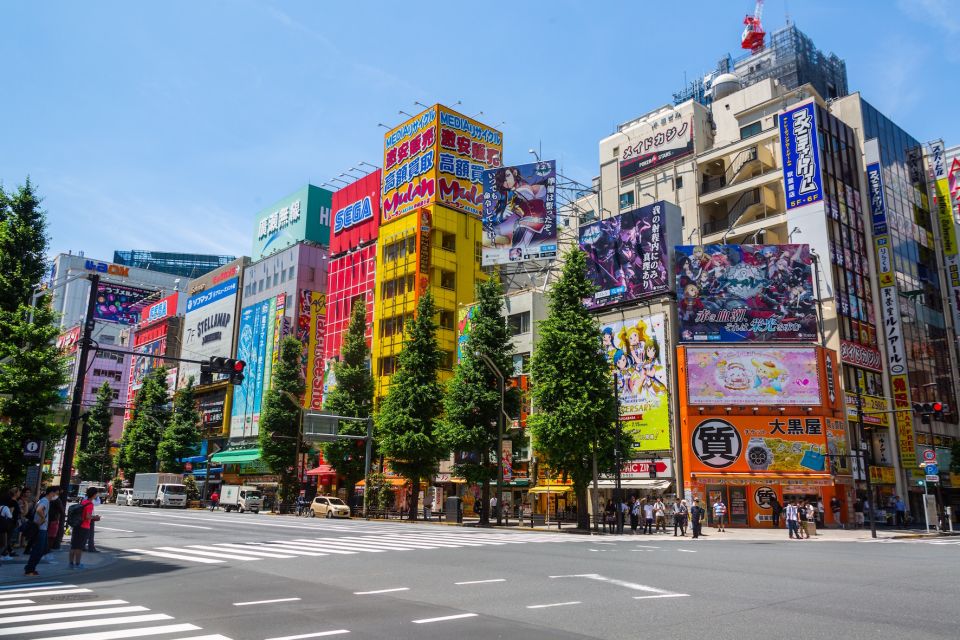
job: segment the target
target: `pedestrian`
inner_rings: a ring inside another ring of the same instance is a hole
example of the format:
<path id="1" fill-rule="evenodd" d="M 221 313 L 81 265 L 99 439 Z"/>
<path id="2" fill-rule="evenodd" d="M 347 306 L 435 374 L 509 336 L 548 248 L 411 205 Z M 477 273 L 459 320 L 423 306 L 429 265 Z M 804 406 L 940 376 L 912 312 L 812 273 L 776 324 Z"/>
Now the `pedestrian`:
<path id="1" fill-rule="evenodd" d="M 864 500 L 858 496 L 854 503 L 855 527 L 858 528 L 863 527 L 865 522 L 864 513 Z"/>
<path id="2" fill-rule="evenodd" d="M 60 532 L 63 525 L 64 517 L 64 510 L 62 501 L 58 499 L 51 502 L 48 529 L 47 552 L 44 561 L 48 563 L 53 562 L 51 555 L 51 551 L 58 551 L 60 548 Z"/>
<path id="3" fill-rule="evenodd" d="M 91 519 L 87 543 L 85 550 L 89 552 L 95 553 L 99 552 L 94 543 L 95 527 L 96 522 L 99 518 Z M 96 509 L 101 503 L 101 499 L 99 493 L 93 497 L 92 502 L 94 506 L 94 514 L 96 513 Z"/>
<path id="4" fill-rule="evenodd" d="M 612 533 L 615 531 L 616 511 L 613 500 L 608 500 L 604 510 L 604 528 L 608 533 Z"/>
<path id="5" fill-rule="evenodd" d="M 788 532 L 788 538 L 800 540 L 802 537 L 799 530 L 799 509 L 794 500 L 791 499 L 788 504 L 785 510 L 785 516 Z"/>
<path id="6" fill-rule="evenodd" d="M 19 534 L 19 506 L 18 502 L 19 494 L 19 487 L 11 487 L 0 496 L 0 511 L 9 515 L 9 521 L 0 517 L 0 523 L 3 523 L 2 540 L 2 546 L 0 546 L 0 560 L 12 560 L 14 554 L 13 547 Z"/>
<path id="7" fill-rule="evenodd" d="M 774 529 L 779 529 L 781 517 L 783 511 L 783 507 L 776 497 L 777 496 L 772 497 L 770 504 L 772 524 Z"/>
<path id="8" fill-rule="evenodd" d="M 220 499 L 220 495 L 216 489 L 209 497 L 210 503 L 210 510 L 212 511 L 217 510 Z M 302 496 L 298 496 L 298 505 L 302 500 Z M 298 515 L 301 513 L 298 509 Z"/>
<path id="9" fill-rule="evenodd" d="M 807 525 L 806 537 L 810 539 L 810 531 L 816 531 L 818 513 L 817 507 L 811 502 L 807 504 Z"/>
<path id="10" fill-rule="evenodd" d="M 639 524 L 640 512 L 640 503 L 636 495 L 630 497 L 630 518 L 631 534 L 636 535 Z"/>
<path id="11" fill-rule="evenodd" d="M 86 497 L 77 504 L 72 505 L 67 513 L 67 523 L 72 528 L 71 541 L 71 547 L 69 557 L 69 569 L 84 569 L 85 567 L 82 562 L 82 557 L 86 544 L 92 522 L 101 518 L 94 514 L 94 505 L 92 500 L 97 494 L 99 490 L 95 487 L 88 487 Z"/>
<path id="12" fill-rule="evenodd" d="M 832 516 L 834 523 L 841 528 L 845 528 L 841 519 L 841 502 L 837 496 L 833 496 L 830 500 L 830 504 Z"/>
<path id="13" fill-rule="evenodd" d="M 695 539 L 699 538 L 701 534 L 701 524 L 705 513 L 704 509 L 700 506 L 700 502 L 698 498 L 694 498 L 694 504 L 690 511 L 692 530 L 692 538 Z"/>
<path id="14" fill-rule="evenodd" d="M 678 528 L 681 535 L 685 536 L 687 514 L 688 512 L 686 501 L 677 497 L 675 501 L 673 509 L 674 527 L 674 537 L 677 537 Z"/>
<path id="15" fill-rule="evenodd" d="M 490 509 L 489 518 L 492 520 L 496 518 L 497 514 L 498 504 L 496 495 L 492 495 L 490 499 Z"/>
<path id="16" fill-rule="evenodd" d="M 30 513 L 30 526 L 26 527 L 32 543 L 30 556 L 24 570 L 24 576 L 38 576 L 37 565 L 46 551 L 50 510 L 50 503 L 58 499 L 59 486 L 48 486 L 44 492 L 44 496 L 39 500 Z"/>
<path id="17" fill-rule="evenodd" d="M 721 496 L 718 496 L 716 501 L 713 506 L 715 524 L 718 532 L 722 532 L 725 531 L 724 525 L 725 523 L 725 517 L 727 512 L 727 508 Z"/>
<path id="18" fill-rule="evenodd" d="M 28 554 L 30 549 L 29 542 L 23 534 L 23 529 L 26 522 L 27 516 L 31 509 L 33 504 L 32 495 L 32 490 L 28 487 L 21 487 L 19 497 L 17 502 L 19 511 L 18 520 L 19 533 L 16 545 L 24 549 L 24 554 Z"/>
<path id="19" fill-rule="evenodd" d="M 800 536 L 809 538 L 809 534 L 807 526 L 808 514 L 807 505 L 805 501 L 801 501 L 798 505 L 798 513 Z"/>
<path id="20" fill-rule="evenodd" d="M 905 528 L 906 524 L 906 509 L 904 501 L 900 497 L 895 495 L 894 498 L 894 505 L 896 516 L 896 525 L 900 528 Z"/>
<path id="21" fill-rule="evenodd" d="M 658 496 L 654 506 L 655 506 L 656 530 L 659 533 L 666 533 L 666 508 L 662 498 Z"/>
<path id="22" fill-rule="evenodd" d="M 825 509 L 824 504 L 821 498 L 818 498 L 816 506 L 816 515 L 815 522 L 818 527 L 825 527 Z"/>
<path id="23" fill-rule="evenodd" d="M 653 502 L 646 499 L 643 505 L 644 519 L 644 534 L 652 534 L 655 514 L 655 507 Z"/>

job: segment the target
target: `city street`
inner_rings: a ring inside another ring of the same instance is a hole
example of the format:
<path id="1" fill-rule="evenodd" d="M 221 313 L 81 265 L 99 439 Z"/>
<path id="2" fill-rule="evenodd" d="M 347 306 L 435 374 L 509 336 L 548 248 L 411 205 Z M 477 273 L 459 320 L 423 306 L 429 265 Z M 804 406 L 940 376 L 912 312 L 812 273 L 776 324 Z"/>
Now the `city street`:
<path id="1" fill-rule="evenodd" d="M 957 638 L 958 629 L 953 607 L 960 593 L 955 571 L 960 567 L 960 538 L 869 541 L 789 540 L 723 540 L 719 533 L 697 541 L 670 536 L 602 537 L 535 531 L 490 530 L 395 522 L 336 521 L 262 515 L 103 506 L 96 536 L 101 555 L 87 556 L 92 568 L 67 572 L 63 552 L 55 565 L 41 564 L 41 577 L 24 581 L 19 563 L 6 563 L 0 573 L 0 637 L 96 640 L 136 637 L 272 640 L 347 635 L 357 638 L 603 638 L 656 637 L 765 638 L 785 636 L 864 638 L 891 637 Z"/>

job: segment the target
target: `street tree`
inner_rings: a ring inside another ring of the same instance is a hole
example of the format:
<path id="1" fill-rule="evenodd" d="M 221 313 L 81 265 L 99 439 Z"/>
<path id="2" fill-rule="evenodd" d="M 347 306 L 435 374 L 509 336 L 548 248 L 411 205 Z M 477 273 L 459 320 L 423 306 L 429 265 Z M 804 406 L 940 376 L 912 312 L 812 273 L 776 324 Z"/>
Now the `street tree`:
<path id="1" fill-rule="evenodd" d="M 437 326 L 433 319 L 435 307 L 432 295 L 428 290 L 418 301 L 415 317 L 407 322 L 404 331 L 405 343 L 397 358 L 397 368 L 390 381 L 390 388 L 377 417 L 377 438 L 381 452 L 389 459 L 392 470 L 410 481 L 409 520 L 417 520 L 419 486 L 422 479 L 431 477 L 448 452 L 437 432 L 437 423 L 442 410 L 443 389 L 437 378 L 440 364 L 440 354 L 436 337 Z"/>
<path id="2" fill-rule="evenodd" d="M 585 254 L 576 248 L 567 253 L 561 275 L 549 294 L 549 315 L 539 326 L 539 339 L 531 361 L 532 397 L 537 410 L 528 420 L 536 448 L 550 469 L 572 480 L 578 503 L 578 527 L 589 528 L 589 515 L 587 509 L 587 487 L 593 475 L 594 462 L 599 473 L 612 473 L 615 469 L 615 437 L 616 403 L 611 384 L 609 366 L 601 349 L 601 335 L 597 320 L 587 312 L 582 300 L 593 294 L 595 287 L 587 280 Z"/>
<path id="3" fill-rule="evenodd" d="M 264 393 L 259 425 L 259 442 L 262 458 L 273 473 L 280 476 L 280 498 L 282 502 L 290 502 L 295 498 L 296 454 L 299 448 L 301 410 L 299 400 L 306 389 L 301 366 L 302 343 L 290 335 L 281 342 L 277 364 L 273 368 L 273 387 Z"/>
<path id="4" fill-rule="evenodd" d="M 46 272 L 48 263 L 46 257 L 48 246 L 46 212 L 40 208 L 41 199 L 34 184 L 27 178 L 24 184 L 8 194 L 0 186 L 0 311 L 16 313 L 21 305 L 29 305 L 33 290 L 41 281 Z"/>
<path id="5" fill-rule="evenodd" d="M 333 369 L 336 386 L 324 398 L 324 410 L 331 414 L 367 419 L 372 413 L 374 389 L 374 382 L 370 369 L 370 353 L 366 340 L 366 303 L 361 297 L 354 302 L 350 322 L 342 344 L 340 361 L 335 363 Z M 363 478 L 365 466 L 365 443 L 361 440 L 338 440 L 322 444 L 324 458 L 344 479 L 348 495 L 353 495 L 355 485 L 359 479 Z M 359 436 L 366 434 L 366 426 L 363 422 L 341 421 L 338 428 L 340 434 Z"/>
<path id="6" fill-rule="evenodd" d="M 86 447 L 78 450 L 76 460 L 76 468 L 81 480 L 96 480 L 103 483 L 112 472 L 113 466 L 113 459 L 110 449 L 110 431 L 112 423 L 112 416 L 113 390 L 106 380 L 98 390 L 94 405 L 85 418 L 85 427 L 87 432 Z"/>
<path id="7" fill-rule="evenodd" d="M 141 388 L 137 391 L 132 410 L 132 418 L 125 426 L 121 439 L 119 464 L 127 479 L 132 479 L 137 473 L 158 471 L 158 450 L 160 441 L 170 417 L 169 405 L 170 401 L 167 383 L 167 369 L 163 365 L 149 372 L 143 379 Z"/>
<path id="8" fill-rule="evenodd" d="M 196 406 L 193 380 L 191 376 L 186 386 L 175 393 L 173 401 L 173 411 L 169 422 L 163 433 L 158 446 L 158 454 L 161 470 L 169 472 L 180 473 L 184 472 L 184 464 L 181 460 L 198 454 L 201 439 L 200 428 L 200 416 Z"/>
<path id="9" fill-rule="evenodd" d="M 497 465 L 498 447 L 498 422 L 501 413 L 500 380 L 480 356 L 486 356 L 505 377 L 512 373 L 510 333 L 502 312 L 504 305 L 503 290 L 499 277 L 495 276 L 477 285 L 477 302 L 472 311 L 469 333 L 453 378 L 448 383 L 444 398 L 445 417 L 440 426 L 440 434 L 447 447 L 458 454 L 453 472 L 471 484 L 480 484 L 482 505 L 490 505 L 491 482 L 496 482 Z M 519 408 L 519 390 L 508 386 L 505 390 L 504 406 L 508 415 L 515 415 Z M 481 512 L 481 525 L 489 525 L 490 509 L 483 508 Z"/>

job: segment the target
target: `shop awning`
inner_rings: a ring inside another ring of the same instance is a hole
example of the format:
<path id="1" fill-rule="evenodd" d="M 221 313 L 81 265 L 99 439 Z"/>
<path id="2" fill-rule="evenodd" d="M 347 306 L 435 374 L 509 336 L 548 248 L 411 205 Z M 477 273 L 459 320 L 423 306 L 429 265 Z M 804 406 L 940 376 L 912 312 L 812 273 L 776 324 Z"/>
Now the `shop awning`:
<path id="1" fill-rule="evenodd" d="M 625 479 L 621 481 L 621 488 L 632 488 L 654 490 L 663 490 L 669 488 L 672 483 L 672 480 L 662 479 Z M 615 488 L 615 480 L 598 480 L 598 489 L 608 489 Z M 587 490 L 592 490 L 594 484 L 590 483 Z"/>
<path id="2" fill-rule="evenodd" d="M 708 484 L 746 485 L 759 484 L 775 484 L 798 485 L 827 486 L 837 483 L 836 479 L 829 475 L 819 474 L 759 474 L 740 473 L 718 474 L 708 474 L 696 473 L 695 480 Z"/>
<path id="3" fill-rule="evenodd" d="M 573 486 L 560 484 L 546 483 L 548 484 L 541 484 L 529 489 L 528 493 L 538 494 L 541 493 L 552 493 L 552 494 L 569 492 L 573 491 Z"/>
<path id="4" fill-rule="evenodd" d="M 256 461 L 260 459 L 261 455 L 260 449 L 241 449 L 237 450 L 222 451 L 213 455 L 210 461 L 222 464 L 242 464 Z"/>
<path id="5" fill-rule="evenodd" d="M 397 487 L 406 485 L 408 480 L 401 478 L 386 478 L 386 484 Z M 361 480 L 357 482 L 355 486 L 361 487 L 365 486 L 365 480 L 361 479 Z"/>
<path id="6" fill-rule="evenodd" d="M 331 465 L 322 464 L 317 467 L 306 472 L 306 476 L 313 476 L 334 475 L 337 473 Z"/>

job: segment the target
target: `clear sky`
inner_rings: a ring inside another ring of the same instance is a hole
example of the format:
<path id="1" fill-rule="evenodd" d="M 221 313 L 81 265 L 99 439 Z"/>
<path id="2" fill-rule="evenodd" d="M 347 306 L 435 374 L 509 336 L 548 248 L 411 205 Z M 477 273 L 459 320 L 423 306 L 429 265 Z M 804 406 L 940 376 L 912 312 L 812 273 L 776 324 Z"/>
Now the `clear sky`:
<path id="1" fill-rule="evenodd" d="M 501 2 L 289 1 L 52 2 L 0 0 L 0 65 L 5 95 L 0 100 L 0 181 L 9 189 L 30 175 L 46 199 L 54 251 L 85 250 L 87 255 L 108 259 L 121 248 L 250 254 L 255 213 L 309 181 L 317 185 L 363 161 L 381 165 L 383 132 L 378 123 L 394 125 L 419 108 L 413 102 L 446 104 L 504 130 L 506 162 L 529 161 L 528 149 L 542 147 L 544 157 L 558 159 L 562 173 L 585 182 L 598 171 L 597 144 L 615 125 L 670 101 L 685 80 L 712 69 L 726 51 L 738 56 L 742 15 L 753 10 L 753 0 L 678 0 Z M 960 143 L 960 0 L 767 0 L 763 21 L 768 33 L 784 24 L 786 14 L 822 48 L 847 59 L 849 85 L 922 141 L 943 137 L 948 145 Z"/>

